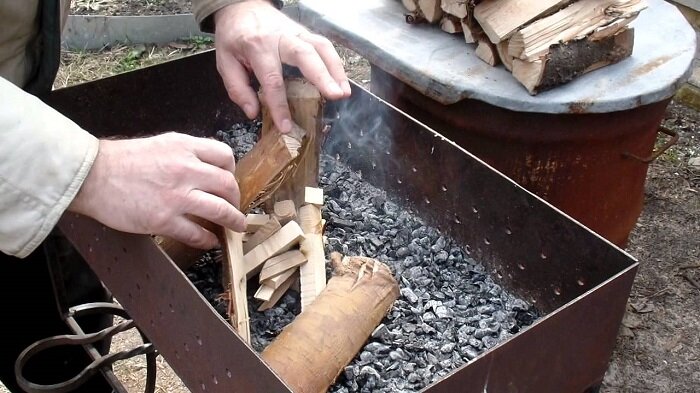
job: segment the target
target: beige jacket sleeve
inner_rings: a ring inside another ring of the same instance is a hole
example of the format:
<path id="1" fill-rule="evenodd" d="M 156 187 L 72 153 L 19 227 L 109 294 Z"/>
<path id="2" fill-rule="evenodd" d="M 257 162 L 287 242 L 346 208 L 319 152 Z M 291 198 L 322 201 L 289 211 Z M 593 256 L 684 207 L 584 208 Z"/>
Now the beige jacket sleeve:
<path id="1" fill-rule="evenodd" d="M 97 154 L 99 144 L 96 138 L 59 113 L 4 79 L 0 77 L 0 251 L 22 258 L 30 254 L 47 236 L 76 195 L 89 171 Z"/>

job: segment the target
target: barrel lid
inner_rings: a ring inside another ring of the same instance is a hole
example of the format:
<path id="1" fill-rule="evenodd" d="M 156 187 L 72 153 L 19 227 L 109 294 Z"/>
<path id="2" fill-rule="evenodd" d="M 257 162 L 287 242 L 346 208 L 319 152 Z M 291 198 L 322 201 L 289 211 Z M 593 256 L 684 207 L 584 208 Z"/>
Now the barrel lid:
<path id="1" fill-rule="evenodd" d="M 475 56 L 475 45 L 465 43 L 462 36 L 446 34 L 434 25 L 408 25 L 403 18 L 405 11 L 400 2 L 395 0 L 300 0 L 300 20 L 302 24 L 354 50 L 385 71 L 429 97 L 443 104 L 452 104 L 467 98 L 480 100 L 496 106 L 517 111 L 549 113 L 601 113 L 625 110 L 660 101 L 670 97 L 687 80 L 695 53 L 696 33 L 676 7 L 661 0 L 647 0 L 649 5 L 632 24 L 635 29 L 635 44 L 632 56 L 618 63 L 584 75 L 562 86 L 532 97 L 503 66 L 491 67 Z"/>

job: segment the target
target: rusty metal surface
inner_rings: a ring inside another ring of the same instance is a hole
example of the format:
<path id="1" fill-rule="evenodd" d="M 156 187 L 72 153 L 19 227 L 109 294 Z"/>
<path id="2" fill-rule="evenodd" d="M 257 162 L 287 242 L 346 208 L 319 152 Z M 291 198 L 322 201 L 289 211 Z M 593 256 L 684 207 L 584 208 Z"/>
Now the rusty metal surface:
<path id="1" fill-rule="evenodd" d="M 158 248 L 150 237 L 123 233 L 109 229 L 93 220 L 73 214 L 66 214 L 60 221 L 60 228 L 76 246 L 96 273 L 116 297 L 145 334 L 155 345 L 191 391 L 196 392 L 289 392 L 284 384 L 267 368 L 258 355 L 249 348 L 233 330 L 230 324 L 223 320 L 195 288 L 180 269 Z"/>
<path id="2" fill-rule="evenodd" d="M 631 158 L 629 154 L 644 157 L 651 155 L 668 100 L 624 111 L 607 113 L 555 114 L 516 112 L 469 99 L 447 106 L 434 101 L 377 68 L 372 68 L 372 91 L 387 100 L 485 161 L 523 186 L 548 201 L 617 245 L 624 246 L 641 213 L 644 197 L 644 186 L 648 164 Z"/>
<path id="3" fill-rule="evenodd" d="M 462 243 L 476 260 L 482 261 L 496 280 L 511 291 L 535 303 L 546 316 L 540 323 L 518 334 L 429 389 L 439 391 L 464 391 L 468 387 L 480 392 L 488 382 L 488 391 L 581 392 L 603 377 L 637 264 L 631 257 L 444 138 L 354 85 L 352 99 L 327 107 L 329 119 L 337 110 L 340 114 L 323 149 L 362 173 L 366 180 L 387 191 L 388 195 Z M 60 225 L 98 274 L 193 392 L 227 391 L 258 392 L 286 391 L 284 386 L 201 297 L 180 270 L 159 251 L 148 237 L 122 234 L 106 229 L 93 221 L 67 215 Z M 212 52 L 149 69 L 52 93 L 49 101 L 82 126 L 93 127 L 103 135 L 149 133 L 175 128 L 205 136 L 244 118 L 232 107 L 217 78 Z M 134 115 L 145 122 L 132 121 Z M 544 337 L 553 344 L 544 345 Z"/>
<path id="4" fill-rule="evenodd" d="M 461 34 L 449 35 L 434 26 L 423 24 L 417 26 L 407 24 L 404 19 L 405 10 L 398 0 L 301 0 L 299 4 L 301 23 L 352 49 L 370 61 L 422 93 L 443 104 L 452 104 L 465 99 L 476 99 L 501 107 L 524 112 L 569 113 L 575 107 L 590 113 L 612 112 L 629 109 L 670 98 L 690 75 L 696 44 L 696 33 L 678 9 L 662 0 L 648 0 L 648 6 L 631 25 L 635 30 L 635 44 L 632 56 L 618 63 L 587 74 L 555 89 L 532 96 L 503 66 L 493 67 L 475 57 L 475 45 L 465 43 Z"/>

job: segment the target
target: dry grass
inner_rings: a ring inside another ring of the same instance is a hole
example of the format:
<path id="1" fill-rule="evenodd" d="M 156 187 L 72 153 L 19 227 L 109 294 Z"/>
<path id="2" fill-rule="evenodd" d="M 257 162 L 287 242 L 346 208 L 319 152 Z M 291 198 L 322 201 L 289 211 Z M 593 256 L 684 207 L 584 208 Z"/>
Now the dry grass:
<path id="1" fill-rule="evenodd" d="M 60 67 L 54 85 L 56 89 L 107 77 L 121 73 L 179 58 L 204 51 L 213 47 L 211 39 L 207 37 L 196 37 L 162 46 L 152 45 L 118 45 L 95 51 L 73 51 L 67 50 L 62 53 Z"/>

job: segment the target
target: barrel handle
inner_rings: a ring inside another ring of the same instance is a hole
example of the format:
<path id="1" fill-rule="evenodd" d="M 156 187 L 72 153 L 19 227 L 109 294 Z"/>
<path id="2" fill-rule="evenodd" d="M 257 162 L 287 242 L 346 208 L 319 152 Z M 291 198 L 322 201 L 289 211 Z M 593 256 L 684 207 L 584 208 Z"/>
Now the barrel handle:
<path id="1" fill-rule="evenodd" d="M 675 131 L 667 128 L 661 125 L 658 130 L 659 132 L 669 136 L 670 140 L 664 145 L 649 156 L 645 158 L 643 158 L 628 152 L 624 152 L 622 156 L 635 159 L 641 162 L 646 164 L 650 163 L 655 160 L 666 151 L 671 147 L 677 143 L 679 139 L 679 134 Z"/>

